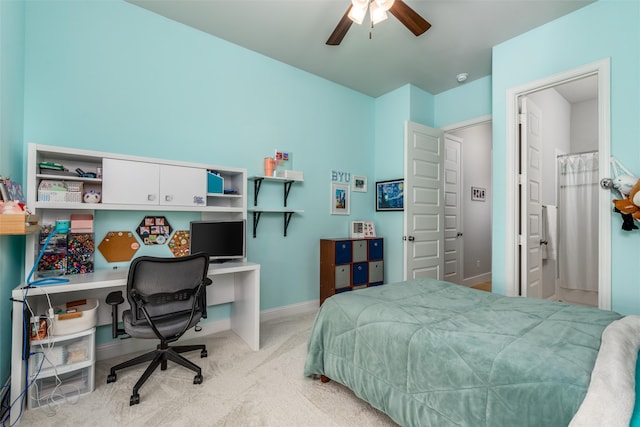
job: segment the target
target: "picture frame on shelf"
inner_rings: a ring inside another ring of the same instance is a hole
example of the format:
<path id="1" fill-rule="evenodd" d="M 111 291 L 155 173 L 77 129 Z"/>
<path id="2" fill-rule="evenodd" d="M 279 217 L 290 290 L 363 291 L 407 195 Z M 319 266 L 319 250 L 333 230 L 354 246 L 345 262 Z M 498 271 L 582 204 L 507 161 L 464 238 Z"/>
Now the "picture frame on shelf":
<path id="1" fill-rule="evenodd" d="M 331 204 L 330 213 L 333 215 L 350 215 L 350 187 L 348 184 L 333 182 L 331 184 L 331 199 L 330 197 Z"/>
<path id="2" fill-rule="evenodd" d="M 404 210 L 404 179 L 396 179 L 394 180 L 380 181 L 376 182 L 376 211 L 400 211 Z"/>
<path id="3" fill-rule="evenodd" d="M 352 191 L 357 192 L 367 192 L 367 178 L 366 176 L 362 176 L 354 175 L 352 181 Z"/>

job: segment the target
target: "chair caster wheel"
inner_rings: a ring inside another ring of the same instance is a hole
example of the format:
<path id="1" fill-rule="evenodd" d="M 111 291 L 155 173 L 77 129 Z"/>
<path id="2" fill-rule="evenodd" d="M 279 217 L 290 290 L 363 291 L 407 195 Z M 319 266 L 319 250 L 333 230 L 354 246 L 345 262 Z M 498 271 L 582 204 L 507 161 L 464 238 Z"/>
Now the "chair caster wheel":
<path id="1" fill-rule="evenodd" d="M 132 406 L 139 403 L 140 399 L 139 394 L 132 394 L 130 398 L 130 406 Z"/>
<path id="2" fill-rule="evenodd" d="M 107 383 L 111 383 L 116 381 L 117 377 L 115 373 L 114 373 L 107 375 Z"/>
<path id="3" fill-rule="evenodd" d="M 206 349 L 204 350 L 202 350 L 201 353 L 201 358 L 204 358 L 208 356 L 208 353 Z"/>
<path id="4" fill-rule="evenodd" d="M 201 384 L 203 381 L 203 376 L 201 375 L 197 375 L 194 377 L 193 384 Z"/>

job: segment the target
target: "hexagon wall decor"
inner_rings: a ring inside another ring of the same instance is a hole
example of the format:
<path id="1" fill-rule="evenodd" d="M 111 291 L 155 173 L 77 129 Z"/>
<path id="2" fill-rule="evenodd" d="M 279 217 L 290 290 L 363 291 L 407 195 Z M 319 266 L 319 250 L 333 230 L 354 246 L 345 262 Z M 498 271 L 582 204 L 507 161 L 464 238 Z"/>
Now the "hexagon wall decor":
<path id="1" fill-rule="evenodd" d="M 170 224 L 164 216 L 146 216 L 138 226 L 137 233 L 140 237 L 145 245 L 158 245 L 167 243 L 172 231 Z"/>
<path id="2" fill-rule="evenodd" d="M 131 231 L 108 231 L 98 247 L 98 249 L 108 262 L 123 262 L 130 261 L 141 246 Z"/>
<path id="3" fill-rule="evenodd" d="M 176 231 L 169 241 L 168 243 L 168 247 L 175 257 L 179 257 L 189 255 L 190 251 L 190 237 L 189 230 L 176 230 Z"/>

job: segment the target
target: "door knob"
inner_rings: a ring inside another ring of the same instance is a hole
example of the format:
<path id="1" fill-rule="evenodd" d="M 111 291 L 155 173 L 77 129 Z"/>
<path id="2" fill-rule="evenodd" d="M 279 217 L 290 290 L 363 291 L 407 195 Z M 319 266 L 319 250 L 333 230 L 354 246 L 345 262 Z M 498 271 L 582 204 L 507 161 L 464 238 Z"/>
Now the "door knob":
<path id="1" fill-rule="evenodd" d="M 410 241 L 414 241 L 415 239 L 415 237 L 413 236 L 408 236 L 408 240 Z"/>
<path id="2" fill-rule="evenodd" d="M 462 232 L 458 232 L 457 235 L 458 238 L 463 236 L 463 233 Z"/>

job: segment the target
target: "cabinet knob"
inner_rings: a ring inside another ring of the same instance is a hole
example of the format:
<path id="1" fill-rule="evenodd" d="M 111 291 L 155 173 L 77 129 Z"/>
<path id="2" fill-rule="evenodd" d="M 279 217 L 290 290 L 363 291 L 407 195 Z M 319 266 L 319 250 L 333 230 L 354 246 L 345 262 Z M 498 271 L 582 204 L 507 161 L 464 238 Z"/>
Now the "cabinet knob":
<path id="1" fill-rule="evenodd" d="M 173 200 L 173 196 L 171 195 L 165 195 L 165 201 L 170 202 Z"/>
<path id="2" fill-rule="evenodd" d="M 148 201 L 155 201 L 156 197 L 156 195 L 154 194 L 148 194 Z"/>

